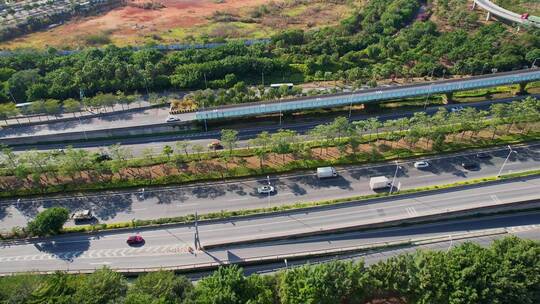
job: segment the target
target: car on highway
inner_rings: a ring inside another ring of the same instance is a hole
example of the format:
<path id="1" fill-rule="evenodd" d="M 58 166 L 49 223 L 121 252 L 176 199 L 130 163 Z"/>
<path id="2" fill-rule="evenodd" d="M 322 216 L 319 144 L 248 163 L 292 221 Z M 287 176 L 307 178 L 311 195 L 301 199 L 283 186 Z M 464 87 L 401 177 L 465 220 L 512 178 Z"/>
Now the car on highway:
<path id="1" fill-rule="evenodd" d="M 469 171 L 476 170 L 480 167 L 479 166 L 477 163 L 470 161 L 465 161 L 461 163 L 462 168 Z"/>
<path id="2" fill-rule="evenodd" d="M 208 148 L 212 150 L 219 150 L 223 149 L 223 146 L 220 141 L 214 141 L 209 144 L 208 143 Z"/>
<path id="3" fill-rule="evenodd" d="M 95 158 L 94 158 L 96 162 L 100 163 L 106 161 L 112 160 L 112 159 L 109 154 L 103 153 L 96 153 Z"/>
<path id="4" fill-rule="evenodd" d="M 85 210 L 81 210 L 77 211 L 72 214 L 72 219 L 77 222 L 78 221 L 84 221 L 93 219 L 94 216 L 92 214 L 90 210 L 86 209 Z"/>
<path id="5" fill-rule="evenodd" d="M 129 236 L 126 242 L 129 245 L 136 245 L 143 244 L 145 242 L 144 238 L 140 235 L 131 235 L 133 236 Z"/>
<path id="6" fill-rule="evenodd" d="M 52 155 L 57 156 L 66 154 L 64 153 L 66 152 L 62 149 L 57 149 L 52 151 Z"/>
<path id="7" fill-rule="evenodd" d="M 482 159 L 490 159 L 491 157 L 491 155 L 485 152 L 478 152 L 476 155 L 477 158 Z"/>
<path id="8" fill-rule="evenodd" d="M 180 121 L 180 119 L 178 117 L 174 116 L 168 116 L 167 120 L 165 121 L 168 122 L 173 122 Z"/>
<path id="9" fill-rule="evenodd" d="M 269 185 L 265 185 L 257 188 L 257 193 L 260 194 L 271 194 L 275 192 L 275 188 L 273 186 Z"/>
<path id="10" fill-rule="evenodd" d="M 414 167 L 418 169 L 426 168 L 430 166 L 429 162 L 425 161 L 416 161 L 418 162 L 414 162 Z"/>
<path id="11" fill-rule="evenodd" d="M 451 107 L 450 110 L 452 112 L 460 112 L 464 110 L 464 107 L 460 106 L 454 106 L 456 107 Z"/>

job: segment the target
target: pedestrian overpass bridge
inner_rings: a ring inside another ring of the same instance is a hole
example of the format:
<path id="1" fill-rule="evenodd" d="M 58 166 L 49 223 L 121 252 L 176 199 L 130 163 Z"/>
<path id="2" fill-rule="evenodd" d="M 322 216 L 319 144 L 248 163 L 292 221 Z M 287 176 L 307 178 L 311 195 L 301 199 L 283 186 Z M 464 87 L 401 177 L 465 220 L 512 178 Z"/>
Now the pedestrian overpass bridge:
<path id="1" fill-rule="evenodd" d="M 540 80 L 540 68 L 529 69 L 478 76 L 462 79 L 456 79 L 400 86 L 396 87 L 377 88 L 351 93 L 344 93 L 320 96 L 314 96 L 285 100 L 279 100 L 209 108 L 195 113 L 195 119 L 200 121 L 262 115 L 310 109 L 349 106 L 356 104 L 362 104 L 375 103 L 387 100 L 408 98 L 413 97 L 437 94 L 446 94 L 450 100 L 452 92 L 466 90 L 470 90 L 504 85 L 519 84 L 522 90 L 527 82 Z"/>

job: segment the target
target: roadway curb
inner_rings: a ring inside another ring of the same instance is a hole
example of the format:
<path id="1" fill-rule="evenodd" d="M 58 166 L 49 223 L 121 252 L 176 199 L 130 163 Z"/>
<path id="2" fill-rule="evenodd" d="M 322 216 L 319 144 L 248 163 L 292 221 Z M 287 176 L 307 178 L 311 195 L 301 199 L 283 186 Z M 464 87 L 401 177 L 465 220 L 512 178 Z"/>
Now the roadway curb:
<path id="1" fill-rule="evenodd" d="M 486 206 L 464 210 L 452 211 L 428 215 L 405 219 L 396 220 L 385 222 L 348 226 L 337 227 L 294 234 L 287 234 L 255 239 L 248 239 L 234 240 L 226 242 L 205 244 L 202 245 L 203 249 L 207 250 L 225 247 L 246 245 L 256 243 L 268 242 L 282 240 L 288 240 L 319 235 L 341 233 L 362 230 L 367 230 L 400 226 L 404 225 L 423 224 L 443 219 L 445 220 L 463 217 L 487 215 L 510 210 L 517 211 L 522 211 L 539 207 L 540 199 L 535 199 L 527 201 L 507 203 L 495 206 Z"/>

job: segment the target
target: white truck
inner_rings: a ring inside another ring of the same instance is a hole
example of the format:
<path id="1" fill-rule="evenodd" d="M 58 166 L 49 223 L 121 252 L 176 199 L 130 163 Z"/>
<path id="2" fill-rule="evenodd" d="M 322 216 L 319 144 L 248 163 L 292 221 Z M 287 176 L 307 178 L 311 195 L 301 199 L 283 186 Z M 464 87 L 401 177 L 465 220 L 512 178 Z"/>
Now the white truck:
<path id="1" fill-rule="evenodd" d="M 319 179 L 326 178 L 336 177 L 339 175 L 334 167 L 319 167 L 321 168 L 317 168 L 317 176 Z"/>
<path id="2" fill-rule="evenodd" d="M 370 182 L 370 188 L 373 190 L 382 189 L 390 187 L 392 183 L 391 180 L 384 176 L 378 176 L 374 177 L 371 177 Z"/>

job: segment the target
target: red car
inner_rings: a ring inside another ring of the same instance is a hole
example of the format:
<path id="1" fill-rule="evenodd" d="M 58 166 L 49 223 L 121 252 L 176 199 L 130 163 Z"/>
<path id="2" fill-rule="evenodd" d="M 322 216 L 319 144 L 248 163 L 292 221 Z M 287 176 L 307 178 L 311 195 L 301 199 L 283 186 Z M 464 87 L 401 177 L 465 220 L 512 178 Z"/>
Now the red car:
<path id="1" fill-rule="evenodd" d="M 529 18 L 529 14 L 528 13 L 524 13 L 520 16 L 522 17 L 520 18 L 525 20 Z"/>
<path id="2" fill-rule="evenodd" d="M 126 242 L 127 242 L 128 245 L 134 245 L 141 244 L 145 242 L 143 237 L 139 235 L 132 235 L 134 236 L 129 236 Z"/>

